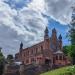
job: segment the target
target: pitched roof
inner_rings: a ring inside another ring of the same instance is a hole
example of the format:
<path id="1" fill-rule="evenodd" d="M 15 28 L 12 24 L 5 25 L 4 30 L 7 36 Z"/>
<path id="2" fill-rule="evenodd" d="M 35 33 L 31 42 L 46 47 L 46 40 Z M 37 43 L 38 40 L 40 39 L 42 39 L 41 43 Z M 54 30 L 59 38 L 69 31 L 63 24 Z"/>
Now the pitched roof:
<path id="1" fill-rule="evenodd" d="M 64 53 L 60 50 L 59 50 L 54 53 L 55 54 L 62 54 Z"/>

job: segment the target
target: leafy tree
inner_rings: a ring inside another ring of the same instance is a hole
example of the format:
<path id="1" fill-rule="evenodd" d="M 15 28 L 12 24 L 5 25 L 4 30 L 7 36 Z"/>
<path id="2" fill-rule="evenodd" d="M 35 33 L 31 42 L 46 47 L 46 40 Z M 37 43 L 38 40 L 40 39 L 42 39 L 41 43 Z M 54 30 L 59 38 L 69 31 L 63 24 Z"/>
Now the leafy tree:
<path id="1" fill-rule="evenodd" d="M 72 63 L 75 64 L 75 45 L 72 45 L 71 48 L 71 53 L 70 54 L 72 59 Z"/>
<path id="2" fill-rule="evenodd" d="M 64 50 L 63 51 L 67 57 L 68 56 L 71 60 L 74 65 L 75 59 L 75 45 L 71 45 L 67 46 L 64 46 L 63 48 Z"/>
<path id="3" fill-rule="evenodd" d="M 7 57 L 7 59 L 8 63 L 12 63 L 13 57 L 13 55 L 9 54 Z"/>
<path id="4" fill-rule="evenodd" d="M 69 35 L 71 42 L 71 55 L 73 62 L 74 65 L 75 63 L 75 7 L 73 8 L 72 19 L 71 24 L 69 26 L 70 28 Z"/>
<path id="5" fill-rule="evenodd" d="M 7 56 L 8 61 L 9 60 L 13 59 L 13 54 L 12 56 L 11 54 Z"/>
<path id="6" fill-rule="evenodd" d="M 70 45 L 68 46 L 64 46 L 63 48 L 64 50 L 62 51 L 66 54 L 65 55 L 70 57 L 71 55 L 71 46 Z"/>
<path id="7" fill-rule="evenodd" d="M 5 59 L 1 51 L 0 54 L 0 62 L 1 64 L 4 60 Z"/>

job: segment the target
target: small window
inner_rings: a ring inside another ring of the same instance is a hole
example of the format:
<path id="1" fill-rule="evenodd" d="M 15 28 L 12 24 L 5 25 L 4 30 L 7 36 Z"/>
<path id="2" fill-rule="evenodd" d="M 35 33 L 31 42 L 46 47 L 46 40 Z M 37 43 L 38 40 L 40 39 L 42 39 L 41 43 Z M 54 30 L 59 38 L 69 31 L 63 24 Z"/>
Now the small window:
<path id="1" fill-rule="evenodd" d="M 29 51 L 27 51 L 27 55 L 29 55 Z"/>
<path id="2" fill-rule="evenodd" d="M 67 60 L 66 59 L 63 55 L 63 60 Z"/>
<path id="3" fill-rule="evenodd" d="M 38 49 L 39 48 L 36 48 L 36 54 Z"/>
<path id="4" fill-rule="evenodd" d="M 31 54 L 33 54 L 33 50 L 31 50 Z"/>
<path id="5" fill-rule="evenodd" d="M 26 63 L 29 63 L 29 60 L 27 58 Z"/>
<path id="6" fill-rule="evenodd" d="M 62 60 L 62 56 L 59 56 L 59 60 Z"/>
<path id="7" fill-rule="evenodd" d="M 43 50 L 43 46 L 41 46 L 41 50 Z"/>

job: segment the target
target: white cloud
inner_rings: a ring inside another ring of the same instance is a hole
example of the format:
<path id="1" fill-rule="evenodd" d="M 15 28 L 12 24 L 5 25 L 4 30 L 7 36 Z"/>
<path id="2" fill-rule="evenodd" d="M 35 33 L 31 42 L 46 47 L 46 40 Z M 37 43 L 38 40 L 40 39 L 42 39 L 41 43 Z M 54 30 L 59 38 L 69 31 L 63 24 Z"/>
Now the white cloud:
<path id="1" fill-rule="evenodd" d="M 23 41 L 24 45 L 24 47 L 26 47 L 31 46 L 31 45 L 36 43 L 42 40 L 43 40 L 43 35 L 45 28 L 46 27 L 48 22 L 46 18 L 43 17 L 41 13 L 37 12 L 37 11 L 30 8 L 29 7 L 25 7 L 19 10 L 17 10 L 13 8 L 13 9 L 7 4 L 2 1 L 0 3 L 0 46 L 3 47 L 3 52 L 5 55 L 10 54 L 15 54 L 19 49 L 18 50 L 20 42 Z"/>
<path id="2" fill-rule="evenodd" d="M 23 41 L 24 45 L 24 47 L 26 47 L 31 46 L 31 45 L 36 43 L 42 40 L 43 40 L 44 32 L 45 28 L 48 24 L 48 22 L 47 18 L 43 17 L 42 14 L 42 13 L 49 16 L 53 18 L 61 23 L 65 23 L 66 24 L 70 22 L 71 12 L 73 11 L 70 11 L 70 7 L 72 6 L 73 0 L 32 0 L 32 2 L 31 3 L 27 2 L 30 3 L 26 5 L 28 6 L 27 8 L 24 4 L 21 9 L 21 6 L 20 9 L 19 10 L 15 9 L 15 8 L 19 8 L 18 6 L 16 7 L 16 4 L 14 8 L 14 6 L 14 4 L 21 3 L 20 1 L 22 0 L 11 0 L 15 2 L 16 3 L 6 3 L 3 1 L 11 1 L 9 0 L 0 0 L 0 46 L 4 47 L 3 48 L 3 53 L 6 55 L 10 53 L 11 53 L 15 54 L 18 50 L 20 42 Z M 31 0 L 26 0 L 29 1 Z"/>
<path id="3" fill-rule="evenodd" d="M 30 7 L 28 8 L 35 10 L 39 12 L 45 12 L 45 1 L 43 0 L 33 0 L 28 6 Z"/>
<path id="4" fill-rule="evenodd" d="M 66 25 L 70 23 L 71 19 L 72 12 L 72 8 L 71 8 L 73 5 L 75 1 L 75 0 L 33 0 L 28 6 L 29 8 L 39 12 L 44 13 L 44 14 L 49 16 L 62 24 L 65 24 Z"/>
<path id="5" fill-rule="evenodd" d="M 54 19 L 58 21 L 63 24 L 69 24 L 71 20 L 72 10 L 72 8 L 71 8 L 75 1 L 75 0 L 45 0 L 46 6 L 46 13 L 47 15 L 52 17 Z"/>

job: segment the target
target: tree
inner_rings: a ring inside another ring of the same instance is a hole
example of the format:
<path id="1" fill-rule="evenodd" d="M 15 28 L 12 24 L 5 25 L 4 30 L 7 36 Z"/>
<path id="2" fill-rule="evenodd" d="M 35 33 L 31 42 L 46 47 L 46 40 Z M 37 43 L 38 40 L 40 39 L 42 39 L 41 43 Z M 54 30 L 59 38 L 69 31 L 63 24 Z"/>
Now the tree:
<path id="1" fill-rule="evenodd" d="M 65 55 L 71 57 L 71 45 L 67 46 L 65 46 L 63 47 L 63 51 Z"/>
<path id="2" fill-rule="evenodd" d="M 4 57 L 1 51 L 1 47 L 0 50 L 0 75 L 2 75 L 4 67 Z"/>
<path id="3" fill-rule="evenodd" d="M 72 20 L 69 26 L 70 28 L 69 35 L 71 42 L 71 55 L 73 63 L 74 65 L 75 63 L 75 7 L 73 7 Z"/>
<path id="4" fill-rule="evenodd" d="M 13 54 L 12 56 L 11 54 L 7 56 L 8 61 L 9 60 L 13 59 Z"/>
<path id="5" fill-rule="evenodd" d="M 75 45 L 71 45 L 71 54 L 70 52 L 71 56 L 73 65 L 75 64 Z"/>
<path id="6" fill-rule="evenodd" d="M 9 54 L 7 57 L 8 64 L 9 63 L 11 63 L 13 59 L 13 55 Z"/>

